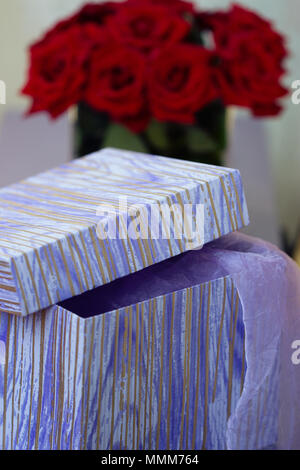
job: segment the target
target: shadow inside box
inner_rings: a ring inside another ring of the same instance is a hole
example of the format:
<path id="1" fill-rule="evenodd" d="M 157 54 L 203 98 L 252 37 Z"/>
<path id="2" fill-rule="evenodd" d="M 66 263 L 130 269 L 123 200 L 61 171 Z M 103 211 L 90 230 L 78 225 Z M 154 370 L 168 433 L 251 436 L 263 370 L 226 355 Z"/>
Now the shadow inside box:
<path id="1" fill-rule="evenodd" d="M 84 318 L 98 315 L 148 300 L 160 296 L 214 280 L 226 276 L 226 273 L 209 258 L 209 249 L 210 243 L 207 246 L 200 250 L 189 251 L 146 268 L 137 272 L 115 280 L 109 283 L 77 296 L 71 298 L 60 303 L 60 306 Z"/>

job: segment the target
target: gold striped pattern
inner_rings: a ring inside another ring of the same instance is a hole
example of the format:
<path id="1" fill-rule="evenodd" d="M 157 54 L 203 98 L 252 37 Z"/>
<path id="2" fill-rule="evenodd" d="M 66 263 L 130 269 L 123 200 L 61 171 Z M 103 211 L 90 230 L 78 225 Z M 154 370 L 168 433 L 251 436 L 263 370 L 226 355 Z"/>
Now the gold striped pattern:
<path id="1" fill-rule="evenodd" d="M 194 193 L 201 194 L 206 203 L 206 224 L 212 228 L 209 241 L 223 235 L 227 231 L 235 230 L 246 224 L 244 199 L 240 191 L 240 177 L 238 171 L 169 159 L 157 158 L 108 149 L 97 154 L 82 159 L 0 190 L 0 248 L 3 253 L 0 288 L 0 301 L 5 311 L 18 315 L 31 313 L 130 273 L 186 250 L 185 240 L 167 240 L 167 252 L 162 253 L 158 241 L 148 240 L 145 232 L 143 238 L 135 243 L 128 239 L 120 241 L 118 249 L 126 261 L 121 269 L 111 245 L 97 238 L 96 229 L 99 219 L 96 213 L 97 207 L 102 207 L 104 211 L 109 207 L 118 208 L 120 196 L 127 196 L 130 204 L 139 202 L 148 207 L 153 204 L 158 204 L 165 231 L 166 223 L 162 208 L 164 203 L 170 207 L 173 200 L 183 207 L 184 201 L 196 203 Z M 219 205 L 226 207 L 230 228 L 221 219 Z M 174 225 L 175 234 L 180 230 L 175 216 Z M 7 263 L 6 259 L 13 264 L 14 277 Z M 132 223 L 137 226 L 137 220 L 133 218 Z M 32 289 L 25 288 L 25 284 L 30 285 Z"/>
<path id="2" fill-rule="evenodd" d="M 78 317 L 57 306 L 25 318 L 0 315 L 0 334 L 6 321 L 6 363 L 2 370 L 4 389 L 4 411 L 2 431 L 2 448 L 24 448 L 24 429 L 26 449 L 38 449 L 44 446 L 53 449 L 117 449 L 161 449 L 165 441 L 167 449 L 207 449 L 210 441 L 211 423 L 209 416 L 214 413 L 216 422 L 221 418 L 220 401 L 227 400 L 223 424 L 226 428 L 226 414 L 230 414 L 240 395 L 245 373 L 244 337 L 240 337 L 241 308 L 236 289 L 229 277 L 169 294 L 106 314 L 86 319 Z M 240 376 L 235 370 L 236 362 L 244 364 Z M 261 398 L 259 414 L 263 409 L 265 397 Z M 44 436 L 45 423 L 47 423 L 48 435 Z M 221 357 L 228 357 L 228 362 L 221 361 Z M 228 374 L 228 382 L 223 376 Z"/>

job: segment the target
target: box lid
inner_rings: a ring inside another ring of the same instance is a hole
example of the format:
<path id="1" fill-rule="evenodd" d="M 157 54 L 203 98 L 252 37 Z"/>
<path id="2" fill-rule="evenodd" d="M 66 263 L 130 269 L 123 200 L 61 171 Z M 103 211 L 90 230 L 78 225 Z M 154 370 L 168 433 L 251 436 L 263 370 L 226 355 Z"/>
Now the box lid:
<path id="1" fill-rule="evenodd" d="M 200 246 L 248 224 L 248 214 L 239 170 L 231 169 L 108 148 L 0 190 L 0 311 L 24 316 L 139 270 L 170 257 Z M 159 232 L 155 227 L 159 223 Z"/>

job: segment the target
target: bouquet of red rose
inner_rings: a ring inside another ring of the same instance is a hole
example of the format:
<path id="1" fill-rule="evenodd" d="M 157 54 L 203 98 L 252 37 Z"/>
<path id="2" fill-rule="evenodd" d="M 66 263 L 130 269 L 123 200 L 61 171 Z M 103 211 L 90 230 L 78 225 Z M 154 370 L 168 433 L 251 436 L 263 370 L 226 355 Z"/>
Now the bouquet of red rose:
<path id="1" fill-rule="evenodd" d="M 77 154 L 82 155 L 109 143 L 133 149 L 142 148 L 155 153 L 217 163 L 225 144 L 225 109 L 232 105 L 249 108 L 255 116 L 274 116 L 281 112 L 280 99 L 288 92 L 281 82 L 284 71 L 283 62 L 287 54 L 284 39 L 265 18 L 235 4 L 227 11 L 204 12 L 195 10 L 193 4 L 182 0 L 128 0 L 121 3 L 109 2 L 88 4 L 72 16 L 60 22 L 30 47 L 30 63 L 28 80 L 22 91 L 33 99 L 28 114 L 46 110 L 55 119 L 73 105 L 77 105 Z"/>

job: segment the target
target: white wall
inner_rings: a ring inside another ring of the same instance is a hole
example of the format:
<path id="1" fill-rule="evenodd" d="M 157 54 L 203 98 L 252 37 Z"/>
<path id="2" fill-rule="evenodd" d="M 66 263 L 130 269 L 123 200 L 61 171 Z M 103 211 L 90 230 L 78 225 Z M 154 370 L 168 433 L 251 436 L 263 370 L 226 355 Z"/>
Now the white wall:
<path id="1" fill-rule="evenodd" d="M 26 100 L 17 94 L 24 80 L 26 65 L 25 47 L 37 38 L 42 31 L 59 18 L 69 13 L 80 5 L 86 3 L 80 0 L 0 0 L 0 79 L 5 81 L 7 85 L 7 107 L 25 108 Z M 299 125 L 300 121 L 300 106 L 292 105 L 288 100 L 286 104 L 286 112 L 281 118 L 265 120 L 270 141 L 272 160 L 272 168 L 281 223 L 288 227 L 291 234 L 300 220 L 300 133 Z M 240 0 L 240 3 L 254 8 L 274 21 L 282 31 L 288 35 L 292 57 L 288 64 L 290 73 L 286 84 L 290 84 L 294 79 L 300 79 L 300 0 Z M 231 3 L 227 0 L 201 0 L 198 2 L 203 8 L 226 7 Z M 7 108 L 0 104 L 0 116 Z"/>
<path id="2" fill-rule="evenodd" d="M 291 236 L 300 222 L 300 105 L 294 105 L 287 98 L 285 112 L 280 118 L 264 120 L 270 140 L 273 178 L 280 223 L 289 230 Z M 296 79 L 300 79 L 300 0 L 239 0 L 239 3 L 252 8 L 274 21 L 275 25 L 287 35 L 291 56 L 288 65 L 289 72 L 286 81 L 288 86 Z M 226 0 L 202 0 L 199 2 L 203 8 L 226 7 L 232 2 Z"/>

